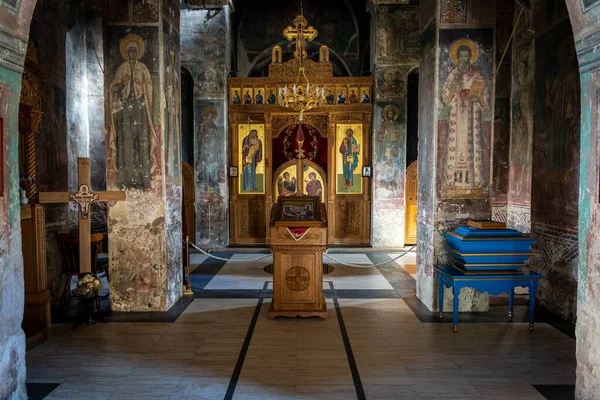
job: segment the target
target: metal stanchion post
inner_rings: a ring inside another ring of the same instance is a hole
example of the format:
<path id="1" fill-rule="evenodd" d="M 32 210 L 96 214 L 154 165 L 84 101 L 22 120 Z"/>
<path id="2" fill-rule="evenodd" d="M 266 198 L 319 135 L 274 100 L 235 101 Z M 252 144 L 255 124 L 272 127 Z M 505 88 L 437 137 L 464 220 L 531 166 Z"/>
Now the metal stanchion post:
<path id="1" fill-rule="evenodd" d="M 186 236 L 184 252 L 184 291 L 183 295 L 194 295 L 191 287 L 190 274 L 190 268 L 189 245 L 189 236 Z"/>

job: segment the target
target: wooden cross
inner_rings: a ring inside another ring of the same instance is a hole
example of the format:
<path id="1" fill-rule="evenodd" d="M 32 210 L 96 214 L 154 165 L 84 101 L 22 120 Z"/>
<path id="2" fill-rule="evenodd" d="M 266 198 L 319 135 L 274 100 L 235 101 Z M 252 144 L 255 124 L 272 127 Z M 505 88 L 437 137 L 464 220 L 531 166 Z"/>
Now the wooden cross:
<path id="1" fill-rule="evenodd" d="M 308 21 L 302 16 L 297 16 L 294 20 L 294 26 L 289 26 L 284 29 L 283 34 L 289 41 L 296 39 L 296 50 L 293 55 L 297 58 L 301 57 L 306 59 L 308 55 L 305 49 L 305 40 L 311 41 L 318 36 L 318 32 L 313 26 L 308 26 Z"/>
<path id="2" fill-rule="evenodd" d="M 75 193 L 63 192 L 39 192 L 39 203 L 61 203 L 73 201 L 79 205 L 79 250 L 80 272 L 83 273 L 91 272 L 91 220 L 89 217 L 90 205 L 95 202 L 110 202 L 126 200 L 126 192 L 118 191 L 92 192 L 90 188 L 90 162 L 89 158 L 78 158 L 78 181 L 79 191 Z"/>

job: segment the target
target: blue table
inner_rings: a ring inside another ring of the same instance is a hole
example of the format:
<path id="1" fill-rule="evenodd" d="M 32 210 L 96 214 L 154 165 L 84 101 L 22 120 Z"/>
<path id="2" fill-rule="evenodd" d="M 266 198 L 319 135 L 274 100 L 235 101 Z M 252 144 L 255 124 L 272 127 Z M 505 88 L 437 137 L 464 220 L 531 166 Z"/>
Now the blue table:
<path id="1" fill-rule="evenodd" d="M 439 295 L 439 317 L 443 318 L 444 287 L 452 288 L 454 298 L 453 300 L 454 332 L 458 332 L 458 299 L 461 289 L 465 287 L 471 287 L 483 292 L 487 292 L 491 295 L 498 295 L 503 292 L 509 293 L 509 318 L 513 318 L 514 289 L 517 287 L 525 287 L 529 288 L 529 328 L 531 332 L 534 328 L 534 320 L 535 300 L 537 292 L 539 280 L 544 277 L 540 274 L 523 269 L 523 273 L 481 274 L 465 274 L 452 266 L 446 265 L 434 266 L 438 273 Z"/>

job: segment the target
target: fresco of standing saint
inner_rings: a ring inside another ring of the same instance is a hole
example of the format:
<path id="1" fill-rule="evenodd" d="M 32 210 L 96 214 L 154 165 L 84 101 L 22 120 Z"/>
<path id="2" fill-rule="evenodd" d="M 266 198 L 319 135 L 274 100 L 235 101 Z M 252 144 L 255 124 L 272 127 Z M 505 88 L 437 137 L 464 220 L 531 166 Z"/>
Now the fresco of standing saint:
<path id="1" fill-rule="evenodd" d="M 152 80 L 149 70 L 145 64 L 140 61 L 145 51 L 145 43 L 141 37 L 130 33 L 120 42 L 120 51 L 125 61 L 118 68 L 114 78 L 110 85 L 111 107 L 111 116 L 115 138 L 117 176 L 116 181 L 117 186 L 126 188 L 147 189 L 151 187 L 151 168 L 152 164 L 151 153 L 151 139 L 154 128 L 151 117 L 153 108 L 153 91 Z"/>
<path id="2" fill-rule="evenodd" d="M 200 123 L 198 135 L 198 152 L 199 156 L 196 163 L 197 181 L 202 190 L 216 192 L 220 182 L 220 162 L 221 160 L 219 147 L 220 143 L 220 132 L 214 121 L 218 118 L 218 112 L 214 106 L 208 106 L 203 109 L 202 115 L 204 120 Z"/>
<path id="3" fill-rule="evenodd" d="M 168 122 L 167 127 L 167 173 L 172 177 L 180 177 L 181 130 L 181 121 L 180 117 L 181 107 L 180 75 L 179 74 L 180 68 L 177 60 L 179 52 L 175 44 L 171 41 L 168 46 L 168 62 L 165 73 L 166 75 L 166 98 Z"/>
<path id="4" fill-rule="evenodd" d="M 490 104 L 490 90 L 487 81 L 478 68 L 473 65 L 478 58 L 478 47 L 471 39 L 462 38 L 455 41 L 450 47 L 450 59 L 456 65 L 448 75 L 443 85 L 441 98 L 444 105 L 448 107 L 448 116 L 449 128 L 442 180 L 445 186 L 458 189 L 470 190 L 484 185 L 484 134 L 482 129 L 483 113 L 489 110 Z"/>
<path id="5" fill-rule="evenodd" d="M 397 121 L 400 114 L 399 110 L 396 106 L 391 104 L 386 106 L 383 110 L 382 114 L 384 121 L 382 122 L 376 137 L 376 153 L 375 155 L 376 161 L 384 161 L 389 158 L 389 150 L 394 144 L 398 147 L 403 147 L 405 142 L 403 125 Z"/>

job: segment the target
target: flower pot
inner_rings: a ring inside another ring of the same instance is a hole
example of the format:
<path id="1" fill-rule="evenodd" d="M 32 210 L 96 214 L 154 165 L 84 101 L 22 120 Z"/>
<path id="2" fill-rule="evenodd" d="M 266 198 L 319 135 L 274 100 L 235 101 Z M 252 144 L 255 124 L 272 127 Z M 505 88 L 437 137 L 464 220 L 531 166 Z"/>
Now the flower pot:
<path id="1" fill-rule="evenodd" d="M 28 199 L 27 197 L 26 190 L 22 189 L 20 191 L 20 201 L 22 205 L 28 204 Z"/>

